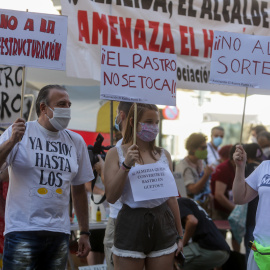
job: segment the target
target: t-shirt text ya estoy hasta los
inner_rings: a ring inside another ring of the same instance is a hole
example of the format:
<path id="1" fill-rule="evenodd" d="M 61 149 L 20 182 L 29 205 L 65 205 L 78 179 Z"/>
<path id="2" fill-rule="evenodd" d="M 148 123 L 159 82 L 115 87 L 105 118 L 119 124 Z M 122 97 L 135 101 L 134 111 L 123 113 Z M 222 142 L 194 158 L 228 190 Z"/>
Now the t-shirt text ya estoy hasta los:
<path id="1" fill-rule="evenodd" d="M 57 132 L 51 132 L 44 128 L 36 121 L 26 122 L 26 131 L 20 142 L 16 144 L 6 159 L 7 164 L 9 167 L 9 176 L 10 180 L 6 204 L 5 223 L 6 221 L 5 234 L 14 231 L 33 231 L 42 230 L 67 233 L 70 233 L 69 207 L 70 191 L 70 185 L 79 185 L 89 181 L 94 178 L 92 169 L 85 143 L 80 135 L 74 132 L 65 130 Z M 0 144 L 9 139 L 12 133 L 12 125 L 0 136 Z"/>

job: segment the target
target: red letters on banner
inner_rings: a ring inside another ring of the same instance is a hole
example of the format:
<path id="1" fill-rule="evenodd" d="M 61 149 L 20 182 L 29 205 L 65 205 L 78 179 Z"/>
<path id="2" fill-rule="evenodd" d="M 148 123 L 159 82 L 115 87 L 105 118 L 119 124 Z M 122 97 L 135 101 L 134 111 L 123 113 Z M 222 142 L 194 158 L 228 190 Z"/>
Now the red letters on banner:
<path id="1" fill-rule="evenodd" d="M 134 49 L 140 49 L 159 52 L 178 53 L 178 52 L 182 55 L 188 55 L 198 57 L 200 52 L 196 44 L 196 34 L 193 27 L 179 25 L 180 40 L 180 48 L 175 47 L 175 42 L 173 34 L 171 30 L 171 25 L 167 23 L 162 23 L 155 21 L 147 21 L 140 19 L 133 19 L 114 16 L 93 12 L 93 16 L 92 25 L 89 21 L 87 11 L 83 10 L 78 10 L 78 25 L 79 33 L 78 40 L 90 44 L 95 44 L 113 46 Z M 203 57 L 210 58 L 211 54 L 213 38 L 213 31 L 203 29 L 204 45 Z"/>

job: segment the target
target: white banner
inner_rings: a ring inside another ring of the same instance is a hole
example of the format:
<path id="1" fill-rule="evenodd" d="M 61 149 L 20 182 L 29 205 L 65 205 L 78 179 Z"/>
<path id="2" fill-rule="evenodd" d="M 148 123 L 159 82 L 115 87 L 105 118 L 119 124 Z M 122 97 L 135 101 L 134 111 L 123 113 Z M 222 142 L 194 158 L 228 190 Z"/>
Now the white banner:
<path id="1" fill-rule="evenodd" d="M 162 165 L 160 163 L 156 164 L 151 164 L 151 167 L 144 165 L 140 165 L 131 168 L 129 175 L 129 179 L 133 195 L 134 201 L 141 201 L 162 198 L 167 197 L 178 196 L 178 192 L 176 184 L 173 176 L 171 172 L 167 167 Z"/>
<path id="2" fill-rule="evenodd" d="M 0 40 L 0 64 L 37 67 L 39 68 L 65 70 L 66 56 L 67 26 L 67 17 L 54 15 L 34 13 L 11 10 L 0 9 L 0 27 L 1 31 Z"/>
<path id="3" fill-rule="evenodd" d="M 234 86 L 240 86 L 256 88 L 270 89 L 269 79 L 270 71 L 270 41 L 269 37 L 241 34 L 226 32 L 215 31 L 214 36 L 213 51 L 212 56 L 210 78 L 210 83 L 218 84 L 222 84 Z"/>
<path id="4" fill-rule="evenodd" d="M 91 78 L 95 80 L 100 80 L 100 53 L 101 45 L 170 53 L 177 55 L 177 87 L 181 88 L 229 92 L 243 92 L 246 88 L 214 85 L 208 83 L 214 30 L 227 31 L 231 29 L 235 32 L 269 36 L 270 1 L 257 0 L 244 0 L 234 1 L 212 0 L 204 1 L 200 0 L 186 1 L 173 0 L 169 1 L 151 0 L 140 1 L 136 0 L 95 0 L 91 1 L 81 0 L 72 1 L 62 0 L 62 13 L 68 16 L 68 29 L 67 72 L 68 76 L 83 78 Z"/>
<path id="5" fill-rule="evenodd" d="M 6 66 L 0 66 L 0 127 L 6 127 L 10 125 L 19 117 L 20 117 L 21 99 L 22 72 L 22 67 Z"/>
<path id="6" fill-rule="evenodd" d="M 176 55 L 164 53 L 151 52 L 106 46 L 102 46 L 101 62 L 100 97 L 99 98 L 120 101 L 145 103 L 152 104 L 169 105 L 176 106 Z"/>

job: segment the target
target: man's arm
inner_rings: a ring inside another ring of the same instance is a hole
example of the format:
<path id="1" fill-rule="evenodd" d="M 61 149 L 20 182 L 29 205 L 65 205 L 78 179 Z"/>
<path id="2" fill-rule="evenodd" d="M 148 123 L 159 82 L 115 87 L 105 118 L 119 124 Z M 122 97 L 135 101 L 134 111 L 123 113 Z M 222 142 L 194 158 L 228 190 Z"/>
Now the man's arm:
<path id="1" fill-rule="evenodd" d="M 191 215 L 187 215 L 185 219 L 185 231 L 183 241 L 183 246 L 185 246 L 193 236 L 195 232 L 198 223 L 198 219 L 195 216 L 190 214 Z"/>
<path id="2" fill-rule="evenodd" d="M 105 194 L 104 190 L 100 188 L 95 185 L 94 187 L 93 194 L 98 194 L 103 196 Z M 86 183 L 85 182 L 85 187 L 88 192 L 92 193 L 92 185 L 91 181 Z"/>
<path id="3" fill-rule="evenodd" d="M 98 162 L 94 165 L 93 169 L 95 169 L 100 176 L 101 178 L 101 180 L 103 184 L 105 183 L 104 180 L 104 167 L 105 163 L 103 159 L 102 159 L 100 155 L 98 155 L 99 162 Z"/>
<path id="4" fill-rule="evenodd" d="M 7 158 L 9 154 L 12 150 L 16 143 L 20 141 L 24 134 L 25 130 L 25 120 L 21 118 L 18 118 L 14 123 L 12 126 L 12 133 L 10 138 L 0 145 L 0 167 L 3 165 Z"/>
<path id="5" fill-rule="evenodd" d="M 80 184 L 82 185 L 75 185 L 71 186 L 73 204 L 75 212 L 78 222 L 80 231 L 83 232 L 89 232 L 89 227 L 88 208 L 88 204 L 87 195 L 84 184 Z M 81 234 L 78 243 L 78 249 L 77 256 L 80 257 L 84 257 L 88 255 L 88 254 L 91 249 L 89 239 L 89 235 L 85 234 Z"/>

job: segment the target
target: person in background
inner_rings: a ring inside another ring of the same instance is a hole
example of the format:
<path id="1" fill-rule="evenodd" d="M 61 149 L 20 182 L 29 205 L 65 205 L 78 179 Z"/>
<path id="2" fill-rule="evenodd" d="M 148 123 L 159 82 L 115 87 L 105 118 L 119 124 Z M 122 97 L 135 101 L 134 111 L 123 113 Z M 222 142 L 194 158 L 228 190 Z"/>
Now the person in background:
<path id="1" fill-rule="evenodd" d="M 209 187 L 209 183 L 208 179 L 213 171 L 213 168 L 205 164 L 204 160 L 207 156 L 207 146 L 206 142 L 207 138 L 204 134 L 200 133 L 193 133 L 187 138 L 186 142 L 185 147 L 189 154 L 177 164 L 176 163 L 175 172 L 181 172 L 187 191 L 187 195 L 191 198 L 197 199 L 201 197 L 206 194 L 210 194 L 211 192 Z"/>
<path id="2" fill-rule="evenodd" d="M 246 232 L 244 237 L 244 241 L 246 252 L 246 262 L 248 259 L 250 251 L 250 247 L 248 246 L 249 242 L 254 240 L 253 233 L 256 224 L 255 220 L 257 209 L 259 198 L 257 195 L 253 200 L 248 203 L 248 206 L 246 220 Z M 260 147 L 257 143 L 253 143 L 249 144 L 245 144 L 244 146 L 245 152 L 246 150 L 247 158 L 245 172 L 245 176 L 246 178 L 259 166 L 262 161 L 263 157 L 263 153 L 261 148 Z"/>
<path id="3" fill-rule="evenodd" d="M 118 213 L 122 207 L 122 203 L 118 200 L 113 204 L 109 204 L 110 206 L 110 210 L 108 222 L 106 228 L 104 240 L 104 248 L 106 261 L 108 270 L 112 270 L 114 269 L 112 253 L 111 249 L 113 246 L 114 239 L 114 235 L 116 220 Z M 118 106 L 117 113 L 117 115 L 115 119 L 115 127 L 124 137 L 124 132 L 126 128 L 127 118 L 130 109 L 133 103 L 127 102 L 120 102 Z M 101 160 L 100 161 L 97 165 L 102 164 L 101 167 L 101 172 L 103 175 L 104 171 L 104 162 L 105 161 Z M 122 139 L 121 139 L 117 142 L 116 146 L 118 146 L 122 144 Z"/>
<path id="4" fill-rule="evenodd" d="M 269 160 L 270 158 L 270 132 L 266 131 L 261 131 L 257 136 L 258 145 L 259 145 L 263 152 L 265 159 Z"/>
<path id="5" fill-rule="evenodd" d="M 229 159 L 230 157 L 230 152 L 232 145 L 233 144 L 227 144 L 229 145 L 225 145 L 220 148 L 218 152 L 219 154 L 221 163 Z"/>
<path id="6" fill-rule="evenodd" d="M 211 129 L 211 141 L 207 143 L 207 164 L 210 165 L 216 165 L 220 164 L 220 157 L 218 151 L 223 140 L 224 134 L 224 128 L 220 126 L 216 126 Z"/>
<path id="7" fill-rule="evenodd" d="M 212 218 L 218 220 L 227 220 L 235 205 L 233 202 L 232 193 L 232 187 L 234 179 L 235 173 L 235 165 L 233 159 L 233 154 L 235 151 L 236 145 L 232 145 L 230 152 L 230 156 L 229 160 L 225 161 L 217 166 L 215 171 L 212 175 L 211 180 L 211 189 L 214 199 L 214 207 L 213 214 Z M 232 238 L 232 242 L 233 250 L 239 252 L 240 250 L 240 246 L 234 238 Z"/>
<path id="8" fill-rule="evenodd" d="M 116 270 L 141 270 L 145 268 L 147 270 L 157 270 L 172 269 L 174 261 L 175 251 L 177 256 L 182 250 L 182 241 L 183 235 L 178 204 L 177 203 L 176 197 L 168 197 L 144 200 L 142 201 L 135 201 L 131 186 L 132 176 L 135 181 L 133 172 L 151 172 L 161 168 L 164 181 L 173 183 L 174 179 L 172 172 L 172 163 L 170 155 L 166 150 L 155 146 L 155 139 L 159 131 L 159 112 L 156 105 L 137 103 L 136 141 L 133 145 L 134 127 L 134 104 L 130 109 L 127 120 L 126 128 L 122 144 L 113 148 L 108 151 L 105 162 L 105 172 L 104 170 L 106 197 L 109 202 L 113 203 L 120 198 L 123 205 L 118 214 L 115 228 L 114 245 L 112 249 L 114 256 L 114 265 Z M 157 175 L 153 174 L 154 179 L 157 179 Z"/>
<path id="9" fill-rule="evenodd" d="M 6 199 L 8 188 L 8 184 L 9 179 L 8 170 L 7 168 L 2 170 L 0 169 L 0 254 L 3 254 L 4 244 L 4 236 L 5 220 L 4 222 L 5 211 Z"/>
<path id="10" fill-rule="evenodd" d="M 84 183 L 93 179 L 93 173 L 85 142 L 79 134 L 66 129 L 71 117 L 71 102 L 65 87 L 58 85 L 47 85 L 40 90 L 36 102 L 36 109 L 38 120 L 25 123 L 24 119 L 19 118 L 0 136 L 0 167 L 5 163 L 9 170 L 9 185 L 6 203 L 5 222 L 5 236 L 3 260 L 3 269 L 7 270 L 44 269 L 53 269 L 62 270 L 66 269 L 69 246 L 70 228 L 69 208 L 70 194 L 71 188 L 75 212 L 78 220 L 80 231 L 80 237 L 78 241 L 77 257 L 85 257 L 90 250 L 87 195 L 85 189 Z"/>
<path id="11" fill-rule="evenodd" d="M 251 142 L 256 143 L 258 143 L 257 136 L 260 132 L 265 131 L 267 131 L 266 127 L 262 125 L 258 125 L 256 126 L 251 128 L 250 137 L 251 135 Z"/>
<path id="12" fill-rule="evenodd" d="M 178 203 L 180 210 L 182 223 L 184 230 L 183 247 L 184 245 L 183 251 L 186 260 L 184 266 L 181 270 L 207 270 L 212 269 L 215 267 L 219 267 L 225 263 L 229 257 L 230 248 L 222 235 L 204 209 L 199 206 L 196 202 L 188 198 L 178 198 Z"/>
<path id="13" fill-rule="evenodd" d="M 95 230 L 90 230 L 90 236 L 89 241 L 90 239 L 91 250 L 87 256 L 87 263 L 88 265 L 92 265 L 103 264 L 105 255 L 104 252 L 104 246 L 103 242 L 105 234 L 105 229 L 93 229 Z M 93 168 L 96 172 L 97 177 L 96 178 L 95 184 L 93 190 L 92 189 L 92 181 L 85 183 L 85 187 L 88 194 L 88 199 L 89 205 L 90 207 L 91 199 L 91 193 L 96 194 L 101 196 L 101 198 L 103 197 L 105 193 L 104 189 L 104 162 L 99 154 L 98 157 L 99 161 L 93 165 Z M 108 204 L 106 200 L 103 203 L 104 205 Z"/>
<path id="14" fill-rule="evenodd" d="M 270 186 L 269 181 L 270 161 L 268 160 L 261 162 L 259 166 L 245 179 L 245 171 L 247 156 L 245 151 L 242 145 L 237 145 L 233 158 L 236 165 L 236 171 L 233 186 L 233 196 L 235 204 L 247 204 L 259 195 L 259 200 L 256 215 L 256 222 L 253 234 L 254 238 L 253 242 L 256 248 L 260 253 L 256 252 L 251 248 L 248 260 L 247 270 L 269 269 L 269 254 L 261 255 L 261 253 L 269 253 L 270 241 L 270 232 L 269 228 L 270 220 L 269 210 Z M 263 260 L 267 258 L 267 261 Z"/>

